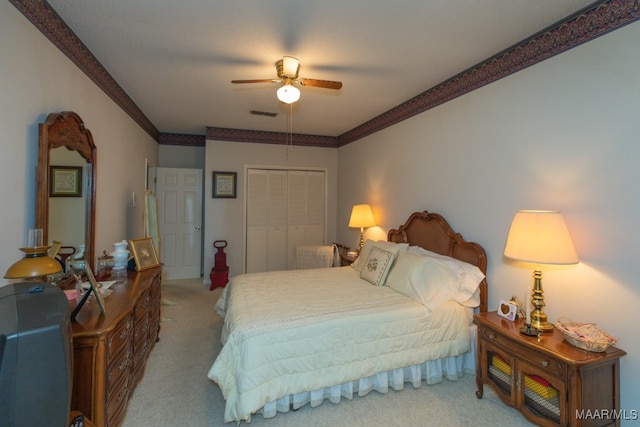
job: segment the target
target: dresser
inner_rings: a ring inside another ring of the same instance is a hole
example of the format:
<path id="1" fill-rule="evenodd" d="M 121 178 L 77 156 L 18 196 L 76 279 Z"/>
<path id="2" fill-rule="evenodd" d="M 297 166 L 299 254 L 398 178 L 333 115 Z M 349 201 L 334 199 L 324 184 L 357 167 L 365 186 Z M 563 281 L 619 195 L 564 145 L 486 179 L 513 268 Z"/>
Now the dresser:
<path id="1" fill-rule="evenodd" d="M 525 335 L 519 332 L 524 321 L 520 320 L 513 322 L 498 316 L 496 312 L 478 314 L 474 316 L 478 329 L 477 397 L 482 399 L 484 383 L 491 386 L 503 402 L 520 410 L 527 419 L 539 426 L 620 426 L 620 360 L 626 353 L 617 347 L 610 347 L 604 352 L 588 352 L 572 345 L 565 340 L 563 334 L 555 328 L 539 337 Z"/>
<path id="2" fill-rule="evenodd" d="M 73 385 L 71 409 L 82 413 L 97 427 L 118 426 L 123 423 L 129 398 L 143 375 L 147 358 L 159 336 L 161 295 L 161 268 L 157 267 L 139 272 L 128 272 L 128 276 L 112 286 L 113 293 L 105 298 L 105 307 L 106 315 L 102 315 L 97 303 L 91 299 L 82 308 L 72 323 L 73 339 Z"/>

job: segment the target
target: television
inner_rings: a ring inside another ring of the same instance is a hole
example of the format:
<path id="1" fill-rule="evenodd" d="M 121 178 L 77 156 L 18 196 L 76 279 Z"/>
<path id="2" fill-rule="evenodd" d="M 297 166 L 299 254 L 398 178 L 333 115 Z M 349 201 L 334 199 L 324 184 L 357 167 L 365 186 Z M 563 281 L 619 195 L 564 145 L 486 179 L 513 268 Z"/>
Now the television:
<path id="1" fill-rule="evenodd" d="M 71 343 L 71 325 L 69 303 L 63 291 L 55 286 L 42 282 L 25 282 L 0 286 L 0 426 L 46 426 L 59 427 L 68 426 L 72 386 Z"/>

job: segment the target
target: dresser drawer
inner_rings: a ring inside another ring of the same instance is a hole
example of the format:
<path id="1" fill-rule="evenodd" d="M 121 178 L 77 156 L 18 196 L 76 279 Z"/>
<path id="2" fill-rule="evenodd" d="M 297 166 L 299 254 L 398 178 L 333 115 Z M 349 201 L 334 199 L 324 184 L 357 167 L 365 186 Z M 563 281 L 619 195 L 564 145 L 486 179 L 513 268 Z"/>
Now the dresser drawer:
<path id="1" fill-rule="evenodd" d="M 131 347 L 130 347 L 125 351 L 118 353 L 117 357 L 113 359 L 107 368 L 106 377 L 106 392 L 107 400 L 111 399 L 113 395 L 119 393 L 119 384 L 124 381 L 127 381 L 131 373 L 134 356 Z"/>
<path id="2" fill-rule="evenodd" d="M 131 389 L 130 386 L 130 378 L 127 376 L 120 379 L 122 381 L 115 383 L 111 395 L 108 397 L 106 407 L 106 419 L 105 426 L 117 426 L 121 424 L 124 418 L 126 408 Z"/>
<path id="3" fill-rule="evenodd" d="M 151 319 L 147 316 L 139 319 L 136 323 L 134 335 L 134 345 L 142 340 L 146 341 L 149 339 L 149 335 L 151 326 Z"/>
<path id="4" fill-rule="evenodd" d="M 140 296 L 135 306 L 134 311 L 136 319 L 137 320 L 148 316 L 151 306 L 151 297 L 150 292 L 151 291 L 147 290 Z"/>
<path id="5" fill-rule="evenodd" d="M 107 337 L 107 364 L 109 364 L 113 358 L 126 349 L 131 347 L 133 336 L 133 323 L 132 316 L 128 315 L 121 320 Z"/>

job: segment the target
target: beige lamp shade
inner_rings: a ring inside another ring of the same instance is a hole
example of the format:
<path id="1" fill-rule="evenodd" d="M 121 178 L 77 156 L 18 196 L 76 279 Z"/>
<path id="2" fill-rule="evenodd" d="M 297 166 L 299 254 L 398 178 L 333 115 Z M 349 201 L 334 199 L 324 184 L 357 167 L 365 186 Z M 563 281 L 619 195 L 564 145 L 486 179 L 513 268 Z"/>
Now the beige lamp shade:
<path id="1" fill-rule="evenodd" d="M 39 247 L 21 248 L 19 249 L 25 253 L 25 257 L 10 266 L 3 278 L 10 279 L 28 279 L 39 278 L 62 271 L 62 267 L 60 263 L 47 255 L 48 246 Z"/>
<path id="2" fill-rule="evenodd" d="M 509 232 L 504 252 L 505 257 L 521 261 L 544 264 L 575 264 L 579 261 L 562 214 L 558 211 L 528 210 L 519 210 L 514 217 Z"/>
<path id="3" fill-rule="evenodd" d="M 372 210 L 369 204 L 359 204 L 353 206 L 348 226 L 354 228 L 360 228 L 371 227 L 376 225 Z"/>

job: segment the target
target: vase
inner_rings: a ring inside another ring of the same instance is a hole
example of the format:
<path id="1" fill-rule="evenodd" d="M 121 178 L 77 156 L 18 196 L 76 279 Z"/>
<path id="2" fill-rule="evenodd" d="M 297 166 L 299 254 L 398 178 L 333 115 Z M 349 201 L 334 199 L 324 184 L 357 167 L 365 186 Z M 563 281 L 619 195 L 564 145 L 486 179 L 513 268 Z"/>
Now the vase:
<path id="1" fill-rule="evenodd" d="M 110 255 L 114 258 L 113 259 L 114 263 L 113 270 L 119 271 L 121 270 L 125 270 L 127 266 L 129 255 L 129 250 L 126 249 L 128 241 L 124 240 L 113 244 L 115 249 Z"/>

